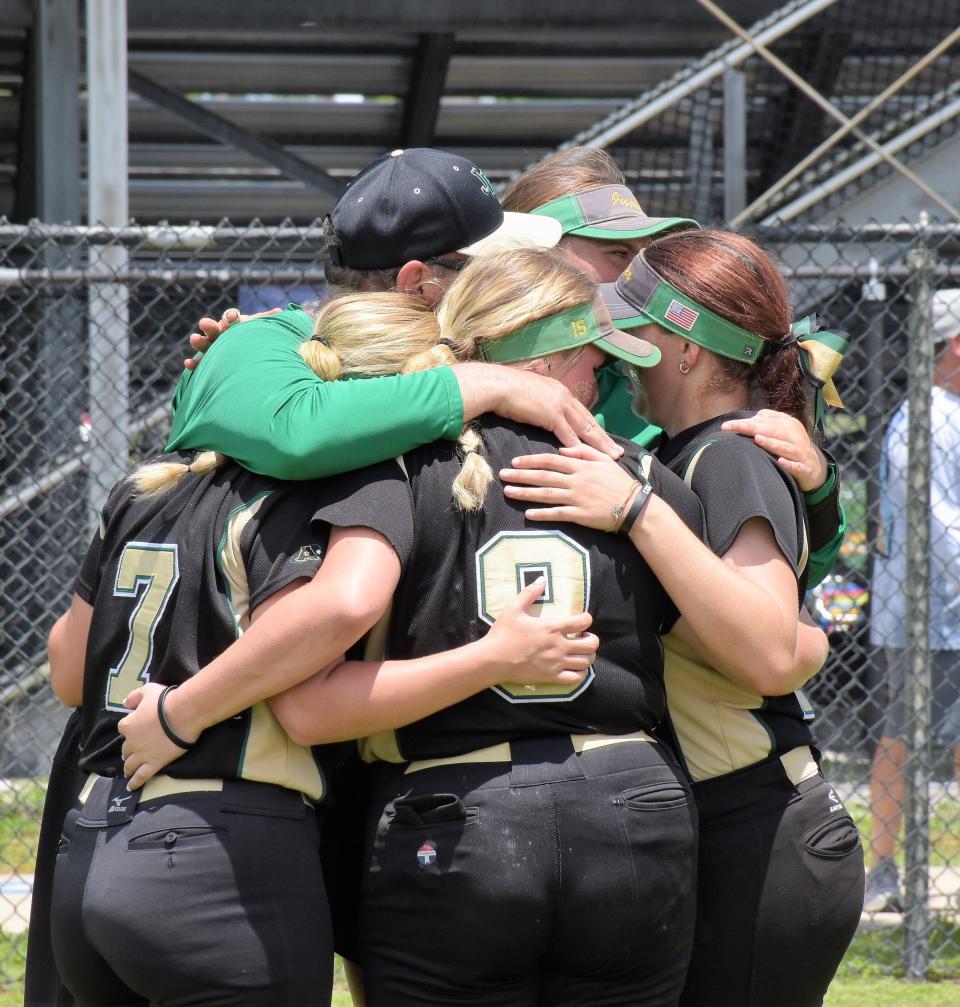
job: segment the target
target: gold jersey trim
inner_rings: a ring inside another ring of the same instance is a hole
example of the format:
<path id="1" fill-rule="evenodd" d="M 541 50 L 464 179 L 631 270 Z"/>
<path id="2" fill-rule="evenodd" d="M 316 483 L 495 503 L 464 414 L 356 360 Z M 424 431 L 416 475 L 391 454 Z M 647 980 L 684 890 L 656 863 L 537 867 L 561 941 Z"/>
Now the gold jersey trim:
<path id="1" fill-rule="evenodd" d="M 325 792 L 323 777 L 310 749 L 296 744 L 287 735 L 265 701 L 251 707 L 247 734 L 236 773 L 243 779 L 273 784 L 300 791 L 313 800 L 321 801 Z M 271 491 L 266 491 L 229 514 L 219 545 L 216 561 L 225 580 L 228 601 L 234 619 L 235 631 L 238 637 L 249 627 L 250 588 L 241 546 L 241 536 L 258 513 Z"/>

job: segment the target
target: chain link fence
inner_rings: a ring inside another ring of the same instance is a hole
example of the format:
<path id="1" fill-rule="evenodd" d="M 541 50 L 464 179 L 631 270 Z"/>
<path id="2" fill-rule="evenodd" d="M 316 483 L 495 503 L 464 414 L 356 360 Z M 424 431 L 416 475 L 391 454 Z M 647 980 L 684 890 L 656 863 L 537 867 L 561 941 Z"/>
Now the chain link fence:
<path id="1" fill-rule="evenodd" d="M 50 693 L 45 657 L 46 633 L 69 602 L 72 584 L 106 489 L 133 464 L 162 450 L 169 425 L 168 402 L 196 319 L 236 304 L 246 311 L 324 296 L 319 228 L 280 226 L 97 229 L 0 224 L 0 337 L 4 364 L 0 378 L 0 536 L 0 724 L 0 988 L 22 975 L 33 867 L 46 774 L 66 715 Z M 864 963 L 916 977 L 960 977 L 960 795 L 955 778 L 955 742 L 930 698 L 931 669 L 942 641 L 929 639 L 925 625 L 947 616 L 937 565 L 931 580 L 929 557 L 960 556 L 960 515 L 930 521 L 931 499 L 960 498 L 960 468 L 930 467 L 930 443 L 942 434 L 930 420 L 931 381 L 938 353 L 931 336 L 931 291 L 960 286 L 960 227 L 905 224 L 822 228 L 803 225 L 760 230 L 756 236 L 777 254 L 792 285 L 797 316 L 816 310 L 851 334 L 851 346 L 837 383 L 848 410 L 828 417 L 827 443 L 839 462 L 849 532 L 834 573 L 810 597 L 812 609 L 832 638 L 832 658 L 808 689 L 818 712 L 815 729 L 831 778 L 861 827 L 868 853 L 880 833 L 870 814 L 884 794 L 902 803 L 905 826 L 897 835 L 891 855 L 900 872 L 900 910 L 864 914 L 861 937 Z M 905 464 L 909 485 L 903 542 L 902 590 L 880 607 L 871 597 L 879 547 L 891 530 L 881 485 L 886 433 L 905 399 L 911 403 Z M 894 604 L 906 631 L 897 645 L 906 705 L 899 775 L 870 776 L 891 698 L 882 649 L 870 627 Z M 883 821 L 893 831 L 889 808 Z"/>

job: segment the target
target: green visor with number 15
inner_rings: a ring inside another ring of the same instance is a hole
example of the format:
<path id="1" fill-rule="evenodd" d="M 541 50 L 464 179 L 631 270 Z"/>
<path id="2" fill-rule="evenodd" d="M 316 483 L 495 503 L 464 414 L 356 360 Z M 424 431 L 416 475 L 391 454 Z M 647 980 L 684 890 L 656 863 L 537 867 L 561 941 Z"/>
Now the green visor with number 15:
<path id="1" fill-rule="evenodd" d="M 634 334 L 620 331 L 611 323 L 610 316 L 598 294 L 593 302 L 587 302 L 527 324 L 499 339 L 479 341 L 477 347 L 479 359 L 491 362 L 508 363 L 533 359 L 557 352 L 593 344 L 606 353 L 636 367 L 651 367 L 660 361 L 660 351 L 649 342 Z"/>

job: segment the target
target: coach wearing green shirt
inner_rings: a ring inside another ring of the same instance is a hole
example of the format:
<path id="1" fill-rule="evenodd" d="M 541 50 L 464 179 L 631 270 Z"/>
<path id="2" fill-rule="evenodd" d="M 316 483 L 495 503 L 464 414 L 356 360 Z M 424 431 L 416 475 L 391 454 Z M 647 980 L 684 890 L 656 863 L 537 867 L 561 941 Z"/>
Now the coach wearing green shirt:
<path id="1" fill-rule="evenodd" d="M 366 466 L 440 438 L 458 438 L 465 422 L 487 411 L 551 430 L 563 444 L 583 440 L 613 455 L 620 450 L 581 404 L 558 383 L 542 376 L 487 364 L 465 363 L 414 374 L 344 382 L 322 382 L 299 357 L 298 346 L 312 335 L 313 317 L 293 305 L 285 311 L 236 326 L 212 346 L 195 372 L 182 380 L 174 399 L 175 416 L 168 449 L 216 448 L 256 472 L 287 479 L 308 479 Z M 433 305 L 468 257 L 522 244 L 553 247 L 561 236 L 561 225 L 549 218 L 503 212 L 489 181 L 471 161 L 441 151 L 418 147 L 385 155 L 358 174 L 326 222 L 329 252 L 328 281 L 337 294 L 397 288 Z"/>

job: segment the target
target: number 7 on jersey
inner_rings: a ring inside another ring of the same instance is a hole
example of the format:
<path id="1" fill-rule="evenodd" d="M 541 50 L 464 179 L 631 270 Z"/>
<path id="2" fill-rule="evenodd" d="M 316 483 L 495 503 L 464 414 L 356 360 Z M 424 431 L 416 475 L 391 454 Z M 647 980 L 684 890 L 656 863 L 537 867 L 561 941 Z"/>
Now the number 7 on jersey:
<path id="1" fill-rule="evenodd" d="M 104 708 L 124 712 L 123 699 L 140 684 L 149 681 L 149 667 L 153 654 L 154 635 L 179 577 L 178 549 L 176 544 L 137 542 L 128 542 L 124 549 L 119 563 L 113 592 L 114 596 L 137 599 L 128 623 L 129 629 L 125 651 L 117 665 L 110 669 Z"/>

